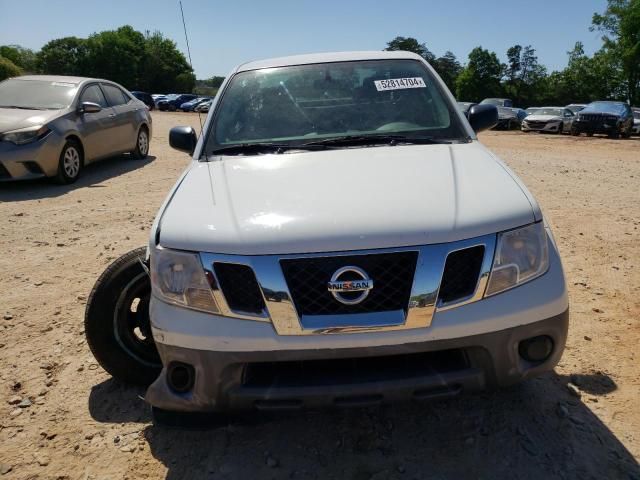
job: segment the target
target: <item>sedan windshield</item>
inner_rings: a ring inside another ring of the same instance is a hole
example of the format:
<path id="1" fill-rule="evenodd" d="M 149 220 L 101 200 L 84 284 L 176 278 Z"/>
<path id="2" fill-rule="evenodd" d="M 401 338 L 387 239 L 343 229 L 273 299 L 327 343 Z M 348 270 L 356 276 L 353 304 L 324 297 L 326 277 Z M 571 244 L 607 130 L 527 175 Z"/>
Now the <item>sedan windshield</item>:
<path id="1" fill-rule="evenodd" d="M 220 106 L 216 110 L 213 126 L 207 144 L 206 153 L 236 145 L 276 143 L 280 146 L 291 147 L 321 140 L 328 141 L 333 138 L 340 138 L 343 146 L 345 137 L 358 137 L 358 145 L 366 145 L 362 137 L 382 135 L 406 138 L 422 137 L 440 140 L 467 141 L 468 134 L 459 119 L 455 104 L 449 101 L 439 85 L 421 62 L 410 60 L 373 60 L 365 61 L 328 63 L 278 67 L 241 72 L 233 77 L 222 95 Z"/>
<path id="2" fill-rule="evenodd" d="M 559 116 L 563 116 L 564 112 L 563 113 L 563 109 L 551 108 L 540 108 L 533 112 L 534 115 L 542 115 Z"/>
<path id="3" fill-rule="evenodd" d="M 18 78 L 13 78 L 0 83 L 0 108 L 13 108 L 38 110 L 51 109 L 60 109 L 67 108 L 72 102 L 77 90 L 77 84 L 55 81 L 33 80 L 22 80 Z"/>

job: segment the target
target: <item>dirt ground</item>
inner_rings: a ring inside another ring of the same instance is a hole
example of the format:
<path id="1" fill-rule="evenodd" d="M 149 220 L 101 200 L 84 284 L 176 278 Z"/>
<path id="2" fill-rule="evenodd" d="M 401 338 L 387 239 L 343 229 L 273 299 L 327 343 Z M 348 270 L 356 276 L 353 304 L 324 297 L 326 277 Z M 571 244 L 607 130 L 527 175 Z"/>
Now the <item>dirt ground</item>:
<path id="1" fill-rule="evenodd" d="M 151 222 L 166 193 L 189 160 L 168 147 L 167 130 L 175 124 L 198 124 L 197 115 L 156 113 L 150 157 L 143 162 L 120 157 L 88 167 L 75 186 L 57 186 L 45 181 L 0 185 L 0 479 L 272 478 L 312 479 L 523 478 L 640 478 L 640 352 L 640 139 L 624 140 L 499 132 L 483 133 L 480 138 L 518 173 L 537 198 L 553 228 L 564 262 L 571 300 L 571 321 L 567 350 L 556 372 L 504 391 L 465 396 L 451 401 L 395 405 L 380 408 L 274 415 L 247 414 L 221 426 L 201 432 L 153 427 L 142 389 L 119 386 L 96 364 L 84 340 L 83 317 L 86 299 L 95 280 L 110 261 L 126 251 L 145 244 Z M 570 392 L 569 381 L 578 387 Z"/>

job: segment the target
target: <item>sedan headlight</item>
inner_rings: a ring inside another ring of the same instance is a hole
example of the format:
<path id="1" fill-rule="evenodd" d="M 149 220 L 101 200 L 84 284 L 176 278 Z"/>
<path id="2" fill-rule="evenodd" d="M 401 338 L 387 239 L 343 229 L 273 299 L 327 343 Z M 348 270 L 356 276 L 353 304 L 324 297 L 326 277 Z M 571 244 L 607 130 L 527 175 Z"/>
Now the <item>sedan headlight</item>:
<path id="1" fill-rule="evenodd" d="M 538 222 L 521 228 L 500 233 L 498 236 L 493 264 L 485 296 L 492 295 L 514 287 L 531 280 L 545 273 L 549 265 L 548 242 L 546 231 L 542 222 Z"/>
<path id="2" fill-rule="evenodd" d="M 46 126 L 34 126 L 26 128 L 19 129 L 0 134 L 0 141 L 7 141 L 19 145 L 30 143 L 46 136 L 51 130 Z"/>
<path id="3" fill-rule="evenodd" d="M 152 292 L 156 297 L 164 301 L 178 306 L 211 313 L 220 313 L 219 309 L 212 294 L 211 288 L 206 276 L 199 257 L 196 253 L 182 252 L 158 248 L 153 250 L 151 254 L 151 270 Z"/>

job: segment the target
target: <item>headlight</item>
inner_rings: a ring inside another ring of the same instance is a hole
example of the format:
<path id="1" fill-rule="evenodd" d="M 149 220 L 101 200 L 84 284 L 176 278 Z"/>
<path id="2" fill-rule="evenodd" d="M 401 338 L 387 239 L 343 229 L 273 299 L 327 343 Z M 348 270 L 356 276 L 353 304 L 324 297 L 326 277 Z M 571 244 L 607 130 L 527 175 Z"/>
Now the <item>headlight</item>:
<path id="1" fill-rule="evenodd" d="M 154 249 L 151 254 L 151 270 L 152 292 L 155 296 L 169 303 L 179 306 L 212 313 L 220 313 L 219 309 L 213 297 L 210 285 L 207 279 L 198 255 L 194 253 L 182 252 L 163 249 Z"/>
<path id="2" fill-rule="evenodd" d="M 547 271 L 549 263 L 548 246 L 548 241 L 545 229 L 542 221 L 518 229 L 500 233 L 498 236 L 493 264 L 485 296 L 492 295 L 514 287 L 531 280 L 543 274 Z"/>
<path id="3" fill-rule="evenodd" d="M 11 142 L 17 145 L 21 145 L 33 142 L 46 136 L 51 130 L 46 126 L 35 126 L 11 131 L 0 135 L 0 141 L 6 141 Z"/>

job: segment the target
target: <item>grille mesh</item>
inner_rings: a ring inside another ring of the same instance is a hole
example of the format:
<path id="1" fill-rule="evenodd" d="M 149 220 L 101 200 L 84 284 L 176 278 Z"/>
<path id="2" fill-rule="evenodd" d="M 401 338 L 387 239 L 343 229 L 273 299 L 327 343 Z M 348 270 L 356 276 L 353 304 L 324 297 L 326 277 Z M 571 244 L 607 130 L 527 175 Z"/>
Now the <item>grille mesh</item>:
<path id="1" fill-rule="evenodd" d="M 400 310 L 407 308 L 412 287 L 418 252 L 396 252 L 379 254 L 291 259 L 281 260 L 281 266 L 295 305 L 299 315 L 320 315 L 366 313 Z M 345 305 L 337 301 L 328 291 L 327 285 L 335 271 L 344 266 L 357 266 L 364 270 L 373 281 L 373 288 L 365 299 L 357 305 Z"/>
<path id="2" fill-rule="evenodd" d="M 260 314 L 265 310 L 265 304 L 257 281 L 253 270 L 248 266 L 244 265 L 216 262 L 214 265 L 216 275 L 220 284 L 220 287 L 230 309 L 237 312 L 242 312 Z"/>
<path id="3" fill-rule="evenodd" d="M 484 255 L 484 246 L 475 246 L 470 248 L 453 252 L 448 255 L 440 288 L 439 295 L 439 300 L 446 303 L 456 300 L 460 300 L 473 294 L 477 283 Z"/>

